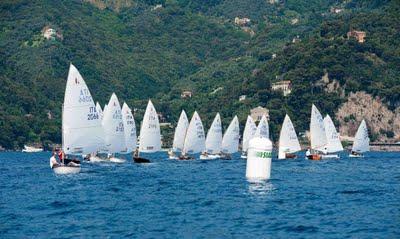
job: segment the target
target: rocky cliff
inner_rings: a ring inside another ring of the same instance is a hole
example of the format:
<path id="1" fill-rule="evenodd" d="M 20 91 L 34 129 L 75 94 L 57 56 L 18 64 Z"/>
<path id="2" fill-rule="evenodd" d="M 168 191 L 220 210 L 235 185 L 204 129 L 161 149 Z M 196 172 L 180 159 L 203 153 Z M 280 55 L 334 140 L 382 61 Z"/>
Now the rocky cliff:
<path id="1" fill-rule="evenodd" d="M 346 103 L 343 104 L 336 113 L 336 118 L 339 122 L 340 127 L 339 130 L 341 135 L 353 137 L 362 119 L 366 120 L 372 141 L 398 141 L 400 138 L 400 106 L 394 111 L 389 110 L 385 104 L 378 97 L 374 97 L 364 92 L 357 92 L 355 93 L 350 93 Z"/>

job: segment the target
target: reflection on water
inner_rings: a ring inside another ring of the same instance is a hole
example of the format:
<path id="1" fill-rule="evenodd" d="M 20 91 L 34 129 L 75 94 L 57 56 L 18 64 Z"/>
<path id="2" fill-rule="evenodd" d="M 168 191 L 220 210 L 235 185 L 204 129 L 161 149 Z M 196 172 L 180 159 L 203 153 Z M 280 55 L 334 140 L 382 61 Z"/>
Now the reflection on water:
<path id="1" fill-rule="evenodd" d="M 267 195 L 272 194 L 272 193 L 275 189 L 274 185 L 269 181 L 265 180 L 248 180 L 248 192 L 253 195 Z"/>

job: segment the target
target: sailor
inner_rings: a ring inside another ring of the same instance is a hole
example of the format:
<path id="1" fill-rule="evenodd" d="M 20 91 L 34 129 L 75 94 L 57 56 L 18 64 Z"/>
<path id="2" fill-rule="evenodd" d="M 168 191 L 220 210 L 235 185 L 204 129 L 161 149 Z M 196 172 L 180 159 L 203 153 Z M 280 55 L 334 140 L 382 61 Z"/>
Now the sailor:
<path id="1" fill-rule="evenodd" d="M 307 157 L 311 155 L 310 148 L 308 148 L 306 152 L 306 155 Z"/>
<path id="2" fill-rule="evenodd" d="M 54 151 L 53 151 L 51 159 L 51 168 L 54 168 L 60 166 L 60 165 L 56 158 L 57 157 L 57 153 Z"/>
<path id="3" fill-rule="evenodd" d="M 58 157 L 61 164 L 64 164 L 65 155 L 63 151 L 61 150 L 63 149 L 59 149 L 58 152 Z"/>

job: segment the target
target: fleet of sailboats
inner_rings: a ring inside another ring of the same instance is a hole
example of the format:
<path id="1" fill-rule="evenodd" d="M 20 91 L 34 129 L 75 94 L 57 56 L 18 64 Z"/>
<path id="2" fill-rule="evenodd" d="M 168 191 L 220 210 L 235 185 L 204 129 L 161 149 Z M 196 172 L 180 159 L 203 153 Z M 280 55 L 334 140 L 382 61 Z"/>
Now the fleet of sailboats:
<path id="1" fill-rule="evenodd" d="M 138 147 L 135 121 L 132 111 L 125 102 L 121 108 L 118 98 L 114 92 L 111 96 L 109 102 L 104 106 L 103 110 L 97 101 L 96 105 L 84 80 L 74 65 L 70 64 L 62 112 L 62 149 L 66 156 L 56 160 L 56 152 L 50 159 L 50 167 L 57 173 L 64 174 L 80 172 L 80 161 L 72 157 L 83 156 L 93 162 L 100 162 L 104 161 L 118 163 L 126 162 L 125 158 L 118 158 L 117 156 L 134 152 L 133 158 L 135 162 L 151 162 L 140 154 L 144 153 L 153 153 L 161 150 L 161 136 L 160 125 L 157 112 L 151 100 L 149 99 L 140 129 L 140 139 Z M 169 152 L 169 159 L 193 159 L 195 155 L 201 153 L 200 159 L 231 158 L 231 155 L 239 151 L 240 130 L 238 116 L 234 117 L 223 135 L 221 116 L 217 113 L 205 137 L 204 128 L 199 114 L 195 111 L 189 123 L 186 112 L 182 110 L 175 130 L 172 148 Z M 323 118 L 317 107 L 313 104 L 311 109 L 310 130 L 310 147 L 305 154 L 308 159 L 318 160 L 324 158 L 339 158 L 338 153 L 344 150 L 340 140 L 340 136 L 330 116 Z M 286 114 L 280 131 L 278 155 L 278 159 L 296 158 L 296 152 L 301 151 L 300 144 L 291 119 Z M 246 158 L 249 141 L 253 138 L 270 138 L 270 134 L 267 116 L 263 115 L 257 127 L 252 117 L 247 116 L 246 124 L 243 132 L 242 147 L 242 158 Z M 363 119 L 356 133 L 350 157 L 362 157 L 365 152 L 369 151 L 369 140 L 366 122 Z M 102 158 L 97 154 L 107 154 L 107 158 Z"/>

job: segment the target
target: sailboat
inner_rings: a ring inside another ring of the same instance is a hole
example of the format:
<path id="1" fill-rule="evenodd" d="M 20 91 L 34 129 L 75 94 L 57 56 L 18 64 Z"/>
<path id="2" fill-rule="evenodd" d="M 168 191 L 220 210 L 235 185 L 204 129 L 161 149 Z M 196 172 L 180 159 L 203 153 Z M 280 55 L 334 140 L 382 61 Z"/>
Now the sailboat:
<path id="1" fill-rule="evenodd" d="M 207 133 L 206 139 L 205 142 L 205 151 L 200 155 L 200 159 L 215 159 L 220 158 L 221 149 L 222 141 L 222 128 L 220 115 L 221 114 L 217 113 Z"/>
<path id="2" fill-rule="evenodd" d="M 325 130 L 327 141 L 326 149 L 323 155 L 322 154 L 322 158 L 339 158 L 338 154 L 333 154 L 340 151 L 343 151 L 343 146 L 342 146 L 338 132 L 337 132 L 333 122 L 329 115 L 325 115 L 327 116 L 323 119 Z"/>
<path id="3" fill-rule="evenodd" d="M 243 134 L 242 147 L 242 151 L 241 158 L 247 158 L 247 153 L 248 145 L 249 141 L 253 138 L 256 132 L 257 128 L 257 127 L 253 120 L 251 116 L 247 116 L 246 124 L 244 130 Z"/>
<path id="4" fill-rule="evenodd" d="M 140 153 L 153 153 L 161 150 L 161 138 L 159 121 L 158 116 L 153 104 L 149 99 L 143 119 L 140 132 L 140 136 L 139 149 L 135 153 L 133 158 L 135 163 L 146 163 L 150 162 L 150 160 L 140 157 Z"/>
<path id="5" fill-rule="evenodd" d="M 37 147 L 24 145 L 24 149 L 22 149 L 22 152 L 28 153 L 32 153 L 43 152 L 43 148 L 41 147 Z"/>
<path id="6" fill-rule="evenodd" d="M 179 159 L 176 155 L 177 152 L 181 152 L 183 148 L 186 134 L 189 123 L 187 116 L 184 110 L 182 110 L 182 111 L 179 118 L 177 126 L 175 130 L 174 136 L 173 145 L 172 149 L 168 152 L 169 154 L 169 159 Z"/>
<path id="7" fill-rule="evenodd" d="M 131 110 L 128 105 L 124 102 L 122 109 L 122 118 L 124 126 L 125 145 L 125 149 L 120 153 L 127 154 L 133 152 L 136 148 L 137 138 L 135 121 Z"/>
<path id="8" fill-rule="evenodd" d="M 239 121 L 237 116 L 235 116 L 228 127 L 223 137 L 222 142 L 222 147 L 221 145 L 222 150 L 222 154 L 224 159 L 231 159 L 231 154 L 235 153 L 238 151 L 239 147 L 239 140 L 240 136 L 239 131 L 240 130 L 239 125 Z"/>
<path id="9" fill-rule="evenodd" d="M 263 115 L 259 123 L 256 131 L 254 135 L 254 137 L 265 138 L 270 138 L 269 131 L 269 127 L 267 119 L 265 115 Z"/>
<path id="10" fill-rule="evenodd" d="M 101 121 L 103 118 L 103 111 L 99 103 L 100 102 L 96 102 L 96 109 L 99 115 Z"/>
<path id="11" fill-rule="evenodd" d="M 67 156 L 59 163 L 57 162 L 55 154 L 50 158 L 50 167 L 58 174 L 66 174 L 79 173 L 81 168 L 79 160 L 69 160 L 67 159 L 68 155 L 79 155 L 88 154 L 92 152 L 96 152 L 99 148 L 103 146 L 104 142 L 102 138 L 102 130 L 101 121 L 95 105 L 89 90 L 84 80 L 74 65 L 70 64 L 63 105 L 62 114 L 62 147 L 64 152 Z"/>
<path id="12" fill-rule="evenodd" d="M 278 157 L 279 159 L 296 158 L 296 156 L 294 153 L 301 150 L 300 144 L 293 125 L 292 122 L 287 114 L 286 115 L 280 132 L 279 143 L 279 148 Z"/>
<path id="13" fill-rule="evenodd" d="M 189 124 L 185 139 L 184 146 L 182 151 L 182 155 L 178 158 L 181 159 L 192 159 L 194 158 L 188 156 L 189 154 L 193 154 L 200 153 L 204 150 L 205 150 L 205 141 L 204 128 L 201 120 L 196 110 L 193 115 Z"/>
<path id="14" fill-rule="evenodd" d="M 323 120 L 322 116 L 316 106 L 313 103 L 312 108 L 310 126 L 310 133 L 311 149 L 307 150 L 306 155 L 307 158 L 313 160 L 319 160 L 323 157 L 321 155 L 326 149 L 327 141 L 325 129 Z"/>
<path id="15" fill-rule="evenodd" d="M 362 121 L 356 133 L 351 152 L 352 153 L 348 156 L 351 157 L 363 157 L 363 153 L 369 151 L 369 145 L 370 139 L 369 139 L 367 126 L 365 120 L 362 120 Z"/>
<path id="16" fill-rule="evenodd" d="M 107 109 L 104 114 L 102 123 L 103 125 L 106 147 L 106 151 L 108 155 L 108 161 L 116 163 L 122 163 L 126 161 L 125 159 L 118 158 L 114 155 L 122 152 L 126 149 L 125 142 L 125 133 L 120 104 L 117 97 L 115 93 L 113 93 L 110 99 L 108 104 Z"/>

